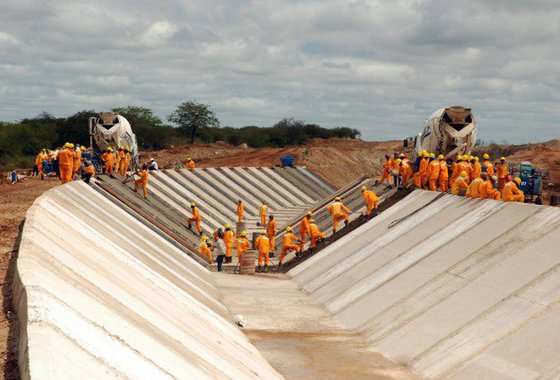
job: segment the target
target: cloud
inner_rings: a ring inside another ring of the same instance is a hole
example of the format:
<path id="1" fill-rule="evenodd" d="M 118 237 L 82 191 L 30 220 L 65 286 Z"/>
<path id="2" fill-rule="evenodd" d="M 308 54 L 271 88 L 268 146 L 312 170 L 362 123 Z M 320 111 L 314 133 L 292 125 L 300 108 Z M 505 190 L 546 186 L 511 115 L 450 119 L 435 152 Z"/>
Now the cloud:
<path id="1" fill-rule="evenodd" d="M 288 0 L 251 1 L 171 0 L 163 4 L 145 0 L 59 0 L 52 2 L 33 0 L 3 0 L 0 15 L 0 73 L 1 95 L 0 120 L 12 120 L 35 115 L 44 110 L 57 115 L 66 115 L 82 109 L 104 110 L 129 104 L 149 107 L 164 118 L 181 102 L 193 99 L 212 105 L 224 126 L 270 125 L 284 117 L 293 117 L 331 127 L 348 126 L 360 129 L 366 139 L 402 138 L 416 134 L 423 120 L 441 106 L 460 104 L 473 108 L 479 124 L 480 137 L 487 140 L 520 142 L 560 137 L 556 124 L 560 91 L 560 11 L 556 0 L 539 0 L 528 2 L 520 0 L 470 1 L 444 0 L 326 0 L 319 2 Z M 533 127 L 539 133 L 526 133 Z"/>

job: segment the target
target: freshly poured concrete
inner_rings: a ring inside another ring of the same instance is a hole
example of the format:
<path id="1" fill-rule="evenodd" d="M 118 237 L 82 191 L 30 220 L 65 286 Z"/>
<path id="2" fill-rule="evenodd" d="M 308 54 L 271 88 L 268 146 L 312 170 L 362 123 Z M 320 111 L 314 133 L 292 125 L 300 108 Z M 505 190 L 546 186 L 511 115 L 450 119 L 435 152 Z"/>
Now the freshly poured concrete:
<path id="1" fill-rule="evenodd" d="M 20 325 L 20 370 L 23 378 L 43 378 L 48 379 L 83 378 L 282 378 L 233 322 L 230 313 L 220 301 L 220 294 L 214 285 L 211 273 L 111 202 L 82 182 L 74 182 L 49 191 L 36 201 L 29 211 L 22 236 L 15 282 L 15 303 Z"/>
<path id="2" fill-rule="evenodd" d="M 430 378 L 557 378 L 560 374 L 560 308 L 560 209 L 540 206 L 476 200 L 430 192 L 416 191 L 372 221 L 357 229 L 292 270 L 289 274 L 305 293 L 322 304 L 346 327 L 357 331 L 369 341 L 371 346 Z"/>

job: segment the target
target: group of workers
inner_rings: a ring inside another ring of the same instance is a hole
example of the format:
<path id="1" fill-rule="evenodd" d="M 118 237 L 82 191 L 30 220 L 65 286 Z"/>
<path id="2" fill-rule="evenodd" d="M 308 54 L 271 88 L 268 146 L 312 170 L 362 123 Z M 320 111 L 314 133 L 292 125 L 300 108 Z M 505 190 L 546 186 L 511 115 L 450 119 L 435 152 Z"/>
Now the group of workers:
<path id="1" fill-rule="evenodd" d="M 80 168 L 83 168 L 82 173 L 93 173 L 93 168 L 90 161 L 87 159 L 91 157 L 91 149 L 86 150 L 84 146 L 67 142 L 60 149 L 49 150 L 45 148 L 40 151 L 36 156 L 32 173 L 43 180 L 47 174 L 54 173 L 58 176 L 63 184 L 69 182 L 79 175 Z M 94 174 L 89 174 L 85 176 L 90 178 Z"/>
<path id="2" fill-rule="evenodd" d="M 436 155 L 423 150 L 419 154 L 415 163 L 411 164 L 410 160 L 402 153 L 394 153 L 393 157 L 386 155 L 386 161 L 381 179 L 382 183 L 386 182 L 390 184 L 393 177 L 393 184 L 397 186 L 406 186 L 412 181 L 416 187 L 434 191 L 451 192 L 452 194 L 475 198 L 502 200 L 508 202 L 524 202 L 525 196 L 519 188 L 522 180 L 518 177 L 511 179 L 509 166 L 505 157 L 501 157 L 499 161 L 494 166 L 488 154 L 484 154 L 481 161 L 479 157 L 468 155 L 460 155 L 452 162 L 447 161 L 443 155 Z"/>

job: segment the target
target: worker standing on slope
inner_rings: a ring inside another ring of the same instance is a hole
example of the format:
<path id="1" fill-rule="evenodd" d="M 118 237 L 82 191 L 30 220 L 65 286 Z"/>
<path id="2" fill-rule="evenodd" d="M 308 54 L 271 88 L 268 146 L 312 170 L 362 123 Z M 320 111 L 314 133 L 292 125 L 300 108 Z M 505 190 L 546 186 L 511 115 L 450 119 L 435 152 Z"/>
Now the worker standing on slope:
<path id="1" fill-rule="evenodd" d="M 303 251 L 304 246 L 307 234 L 308 235 L 310 236 L 310 221 L 312 217 L 312 212 L 308 211 L 304 217 L 302 219 L 300 225 L 299 234 L 300 232 L 300 251 Z"/>
<path id="2" fill-rule="evenodd" d="M 470 183 L 466 192 L 466 196 L 470 198 L 480 198 L 480 189 L 484 181 L 483 181 L 481 177 L 477 176 Z"/>
<path id="3" fill-rule="evenodd" d="M 278 267 L 281 267 L 284 259 L 288 251 L 292 250 L 296 252 L 296 255 L 299 255 L 300 249 L 298 245 L 299 241 L 292 231 L 292 229 L 289 225 L 286 229 L 286 233 L 283 237 L 282 245 L 282 249 L 279 260 Z"/>
<path id="4" fill-rule="evenodd" d="M 103 153 L 102 157 L 103 163 L 104 161 L 105 174 L 109 175 L 109 176 L 113 177 L 113 169 L 115 161 L 114 155 L 113 155 L 111 146 L 110 148 L 109 146 L 106 151 Z"/>
<path id="5" fill-rule="evenodd" d="M 226 246 L 225 261 L 227 263 L 231 263 L 232 261 L 232 251 L 234 240 L 234 234 L 229 223 L 224 226 L 225 229 L 223 235 L 223 240 Z"/>
<path id="6" fill-rule="evenodd" d="M 266 220 L 268 207 L 264 201 L 263 201 L 259 211 L 260 219 L 260 226 L 264 228 L 266 225 Z"/>
<path id="7" fill-rule="evenodd" d="M 44 179 L 43 168 L 43 163 L 48 160 L 48 156 L 46 150 L 47 149 L 42 149 L 36 157 L 35 164 L 37 168 L 37 173 L 39 177 L 40 177 L 42 181 Z"/>
<path id="8" fill-rule="evenodd" d="M 366 186 L 361 186 L 361 190 L 364 200 L 366 203 L 366 209 L 365 214 L 366 220 L 369 220 L 371 217 L 372 210 L 374 210 L 374 216 L 378 215 L 378 202 L 379 198 L 376 195 L 372 190 L 368 190 Z"/>
<path id="9" fill-rule="evenodd" d="M 275 237 L 277 230 L 277 226 L 276 221 L 273 215 L 270 215 L 269 218 L 267 225 L 267 235 L 269 239 L 270 245 L 270 250 L 273 251 L 275 250 Z"/>
<path id="10" fill-rule="evenodd" d="M 211 251 L 208 245 L 208 238 L 205 234 L 201 238 L 201 240 L 198 248 L 198 252 L 204 256 L 208 261 L 211 264 L 213 260 Z"/>
<path id="11" fill-rule="evenodd" d="M 317 242 L 321 242 L 325 239 L 325 235 L 320 231 L 314 219 L 310 219 L 310 232 L 311 230 L 310 239 L 311 243 L 310 244 L 310 250 L 313 251 L 313 250 L 316 246 Z"/>
<path id="12" fill-rule="evenodd" d="M 459 161 L 458 167 L 459 173 L 463 172 L 463 171 L 467 173 L 465 180 L 467 184 L 467 186 L 470 182 L 469 174 L 471 170 L 470 164 L 468 162 L 469 156 L 467 155 L 462 155 L 460 163 Z"/>
<path id="13" fill-rule="evenodd" d="M 73 178 L 77 178 L 78 171 L 82 163 L 82 154 L 85 150 L 85 147 L 81 146 L 76 146 L 75 150 L 75 154 L 73 160 Z"/>
<path id="14" fill-rule="evenodd" d="M 236 210 L 238 217 L 238 221 L 239 223 L 243 222 L 244 208 L 244 206 L 241 200 L 238 200 L 237 208 Z"/>
<path id="15" fill-rule="evenodd" d="M 327 211 L 331 214 L 333 222 L 333 234 L 335 234 L 338 223 L 343 219 L 346 227 L 349 222 L 349 215 L 351 212 L 342 202 L 340 197 L 336 197 L 334 202 L 327 207 Z"/>
<path id="16" fill-rule="evenodd" d="M 197 230 L 199 235 L 203 234 L 202 233 L 201 222 L 202 219 L 199 211 L 194 202 L 192 202 L 191 205 L 192 213 L 192 217 L 187 220 L 188 225 L 188 229 L 192 228 L 193 221 L 196 225 Z"/>
<path id="17" fill-rule="evenodd" d="M 264 272 L 268 272 L 267 268 L 269 259 L 269 254 L 270 246 L 268 237 L 266 235 L 266 231 L 262 230 L 260 236 L 255 240 L 254 247 L 258 252 L 258 265 L 257 272 L 261 272 L 261 268 L 264 264 Z"/>
<path id="18" fill-rule="evenodd" d="M 391 173 L 393 177 L 393 184 L 394 186 L 398 186 L 399 174 L 399 159 L 398 157 L 399 155 L 396 151 L 391 161 Z"/>
<path id="19" fill-rule="evenodd" d="M 189 157 L 187 160 L 187 169 L 192 171 L 195 167 L 196 166 L 195 163 L 192 158 Z"/>
<path id="20" fill-rule="evenodd" d="M 494 185 L 496 181 L 496 177 L 494 176 L 490 177 L 487 173 L 482 173 L 481 178 L 483 182 L 480 186 L 480 199 L 487 199 L 499 200 L 501 199 L 501 195 L 498 189 L 495 188 Z"/>
<path id="21" fill-rule="evenodd" d="M 459 164 L 461 160 L 462 156 L 458 155 L 452 165 L 452 171 L 450 179 L 450 185 L 452 186 L 456 179 L 459 175 L 460 173 L 459 168 Z"/>
<path id="22" fill-rule="evenodd" d="M 452 189 L 452 194 L 455 195 L 460 195 L 464 196 L 466 193 L 467 188 L 468 190 L 468 185 L 467 180 L 468 174 L 466 171 L 462 171 L 453 184 Z"/>
<path id="23" fill-rule="evenodd" d="M 59 163 L 60 177 L 62 184 L 69 183 L 72 179 L 72 174 L 74 161 L 75 151 L 73 150 L 74 146 L 73 144 L 66 142 L 64 146 L 58 153 L 58 159 Z"/>
<path id="24" fill-rule="evenodd" d="M 524 203 L 525 198 L 524 193 L 517 188 L 521 184 L 521 180 L 518 176 L 515 179 L 506 183 L 502 191 L 502 200 L 506 202 L 517 202 Z"/>
<path id="25" fill-rule="evenodd" d="M 125 157 L 124 150 L 124 146 L 120 145 L 115 155 L 115 159 L 116 163 L 115 166 L 115 170 L 118 174 L 120 171 L 121 162 L 122 163 L 124 163 L 124 155 Z"/>
<path id="26" fill-rule="evenodd" d="M 223 240 L 223 233 L 219 232 L 215 241 L 214 249 L 216 256 L 217 267 L 218 272 L 221 272 L 222 270 L 226 248 L 225 244 Z"/>
<path id="27" fill-rule="evenodd" d="M 399 159 L 398 162 L 399 166 L 400 182 L 400 186 L 407 186 L 413 176 L 412 168 L 411 168 L 409 160 L 403 160 Z"/>
<path id="28" fill-rule="evenodd" d="M 429 189 L 432 191 L 436 191 L 438 187 L 438 183 L 440 172 L 440 163 L 439 161 L 435 159 L 435 153 L 434 155 L 434 160 L 429 163 L 427 171 L 427 175 L 429 182 Z M 430 154 L 431 158 L 432 154 Z"/>
<path id="29" fill-rule="evenodd" d="M 471 178 L 470 176 L 471 181 L 475 179 L 475 178 L 479 178 L 482 172 L 482 166 L 480 162 L 479 161 L 479 157 L 474 157 L 473 160 L 472 164 L 473 168 L 471 174 Z"/>
<path id="30" fill-rule="evenodd" d="M 237 255 L 238 262 L 240 263 L 242 255 L 250 248 L 251 244 L 249 240 L 247 238 L 247 233 L 246 231 L 242 231 L 240 236 L 235 239 Z"/>
<path id="31" fill-rule="evenodd" d="M 126 174 L 128 170 L 131 159 L 131 153 L 128 146 L 125 146 L 124 153 L 125 151 L 124 162 L 124 166 L 122 160 L 121 163 L 120 170 L 120 174 L 124 177 L 126 177 Z"/>
<path id="32" fill-rule="evenodd" d="M 438 180 L 439 184 L 439 189 L 443 192 L 447 192 L 449 186 L 448 167 L 443 155 L 440 154 L 438 157 L 439 167 L 440 167 L 439 172 L 439 176 Z"/>
<path id="33" fill-rule="evenodd" d="M 483 164 L 489 177 L 487 178 L 491 178 L 494 174 L 494 167 L 492 163 L 489 158 L 490 158 L 488 154 L 486 152 L 483 156 L 484 161 Z"/>
<path id="34" fill-rule="evenodd" d="M 497 166 L 497 170 L 496 172 L 498 179 L 498 186 L 501 191 L 504 187 L 506 183 L 506 178 L 509 173 L 509 167 L 504 156 L 500 158 L 500 162 Z"/>
<path id="35" fill-rule="evenodd" d="M 147 187 L 149 175 L 148 170 L 147 171 L 145 164 L 140 171 L 138 168 L 135 174 L 134 188 L 134 192 L 138 192 L 138 187 L 141 186 L 142 188 L 144 198 L 147 199 Z M 135 177 L 137 176 L 138 178 Z"/>
<path id="36" fill-rule="evenodd" d="M 386 161 L 384 166 L 383 169 L 381 180 L 381 184 L 382 184 L 386 181 L 389 185 L 392 183 L 390 183 L 391 165 L 392 158 L 388 155 L 385 155 L 385 157 Z"/>

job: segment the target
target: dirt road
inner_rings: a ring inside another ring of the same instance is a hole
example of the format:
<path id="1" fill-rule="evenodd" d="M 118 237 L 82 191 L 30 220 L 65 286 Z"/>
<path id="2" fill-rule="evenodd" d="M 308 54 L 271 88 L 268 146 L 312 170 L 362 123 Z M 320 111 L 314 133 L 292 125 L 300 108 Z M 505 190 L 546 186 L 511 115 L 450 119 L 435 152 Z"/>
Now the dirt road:
<path id="1" fill-rule="evenodd" d="M 23 225 L 26 211 L 37 197 L 47 190 L 59 184 L 57 180 L 50 180 L 42 181 L 35 179 L 30 179 L 12 186 L 4 183 L 0 185 L 0 196 L 2 200 L 0 204 L 0 275 L 2 290 L 2 312 L 0 316 L 0 346 L 2 366 L 0 377 L 8 379 L 19 379 L 17 360 L 17 321 L 12 302 L 12 283 L 16 256 L 18 248 L 20 231 Z"/>

